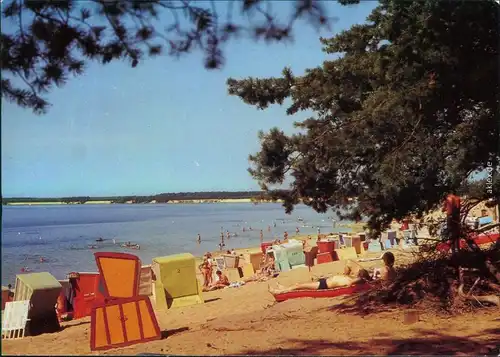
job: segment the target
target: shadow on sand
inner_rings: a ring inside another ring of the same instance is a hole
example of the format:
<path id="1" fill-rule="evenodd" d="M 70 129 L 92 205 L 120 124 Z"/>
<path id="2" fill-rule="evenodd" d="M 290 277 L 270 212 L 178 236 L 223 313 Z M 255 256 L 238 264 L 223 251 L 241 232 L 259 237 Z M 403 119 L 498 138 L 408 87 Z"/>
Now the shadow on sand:
<path id="1" fill-rule="evenodd" d="M 420 336 L 415 338 L 395 340 L 389 336 L 381 338 L 375 338 L 369 341 L 361 343 L 352 341 L 346 342 L 336 342 L 324 340 L 307 340 L 291 339 L 284 342 L 288 345 L 292 344 L 296 347 L 288 348 L 282 348 L 278 347 L 268 350 L 247 350 L 237 355 L 310 355 L 349 354 L 366 354 L 407 355 L 486 355 L 497 356 L 500 352 L 500 329 L 484 330 L 484 336 L 489 334 L 492 336 L 486 341 L 476 341 L 477 335 L 462 337 L 450 336 L 436 332 L 432 332 L 419 330 Z"/>

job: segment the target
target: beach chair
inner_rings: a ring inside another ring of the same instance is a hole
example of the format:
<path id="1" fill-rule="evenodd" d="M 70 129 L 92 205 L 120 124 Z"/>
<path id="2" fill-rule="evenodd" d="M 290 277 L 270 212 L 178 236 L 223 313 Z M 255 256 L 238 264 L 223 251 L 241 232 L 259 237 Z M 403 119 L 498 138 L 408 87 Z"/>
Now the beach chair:
<path id="1" fill-rule="evenodd" d="M 155 307 L 158 310 L 165 310 L 173 308 L 203 303 L 204 301 L 201 295 L 201 286 L 196 276 L 196 259 L 192 254 L 186 253 L 153 258 L 152 268 L 156 278 L 153 285 L 153 292 Z"/>
<path id="2" fill-rule="evenodd" d="M 115 253 L 99 252 L 94 254 L 103 285 L 105 303 L 97 304 L 92 308 L 91 319 L 90 350 L 95 351 L 127 346 L 149 341 L 162 339 L 161 332 L 149 298 L 148 296 L 141 296 L 139 288 L 141 269 L 140 259 L 135 255 L 123 253 Z"/>
<path id="3" fill-rule="evenodd" d="M 24 338 L 25 336 L 26 325 L 29 320 L 28 316 L 30 305 L 30 300 L 23 300 L 21 301 L 7 302 L 5 308 L 3 315 L 2 328 L 2 339 L 15 339 Z"/>
<path id="4" fill-rule="evenodd" d="M 346 247 L 346 242 L 344 238 L 344 234 L 339 234 L 339 238 L 338 240 L 339 244 L 339 248 L 346 248 L 347 246 Z"/>
<path id="5" fill-rule="evenodd" d="M 30 302 L 28 331 L 31 336 L 49 332 L 49 333 L 58 331 L 60 327 L 55 307 L 59 296 L 62 290 L 62 286 L 56 278 L 47 272 L 40 272 L 40 273 L 18 274 L 16 278 L 14 297 L 13 301 L 20 301 L 29 300 Z"/>
<path id="6" fill-rule="evenodd" d="M 2 286 L 2 290 L 1 303 L 2 303 L 1 308 L 2 312 L 5 308 L 5 304 L 9 301 L 10 301 L 10 290 L 8 287 Z"/>
<path id="7" fill-rule="evenodd" d="M 214 259 L 216 267 L 216 271 L 217 270 L 223 271 L 226 267 L 226 259 L 225 261 L 224 257 L 218 257 L 214 258 Z M 215 274 L 215 271 L 214 272 Z"/>

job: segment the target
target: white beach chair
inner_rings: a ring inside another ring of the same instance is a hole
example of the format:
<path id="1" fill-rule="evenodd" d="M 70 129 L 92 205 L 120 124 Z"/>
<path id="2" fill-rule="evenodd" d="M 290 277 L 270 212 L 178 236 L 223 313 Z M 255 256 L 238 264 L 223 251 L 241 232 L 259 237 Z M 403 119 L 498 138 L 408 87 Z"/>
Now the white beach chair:
<path id="1" fill-rule="evenodd" d="M 24 338 L 25 334 L 26 325 L 29 320 L 28 318 L 28 314 L 30 306 L 30 300 L 23 300 L 21 301 L 7 302 L 5 308 L 3 316 L 2 327 L 2 339 L 15 339 Z"/>

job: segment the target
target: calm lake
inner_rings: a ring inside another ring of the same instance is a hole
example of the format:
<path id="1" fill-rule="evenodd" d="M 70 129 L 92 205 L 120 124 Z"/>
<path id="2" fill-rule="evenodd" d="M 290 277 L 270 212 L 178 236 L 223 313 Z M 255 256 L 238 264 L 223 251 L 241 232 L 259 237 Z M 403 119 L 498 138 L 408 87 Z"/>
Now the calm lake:
<path id="1" fill-rule="evenodd" d="M 247 203 L 224 204 L 188 204 L 110 205 L 57 205 L 35 206 L 4 206 L 2 217 L 2 285 L 14 284 L 16 274 L 20 274 L 22 267 L 28 267 L 31 272 L 49 271 L 58 279 L 64 279 L 67 273 L 74 271 L 97 271 L 93 254 L 97 251 L 116 251 L 127 252 L 138 255 L 144 264 L 151 264 L 152 258 L 178 253 L 189 252 L 199 256 L 208 251 L 218 250 L 221 229 L 238 235 L 226 241 L 226 249 L 256 246 L 260 244 L 260 229 L 264 231 L 264 241 L 277 237 L 281 238 L 286 230 L 292 238 L 298 226 L 302 234 L 316 234 L 319 226 L 322 232 L 332 231 L 332 218 L 336 218 L 334 213 L 319 214 L 305 206 L 297 206 L 292 215 L 286 215 L 281 205 L 272 203 L 255 205 Z M 141 250 L 122 248 L 119 244 L 128 241 L 140 244 Z M 198 232 L 202 239 L 201 245 L 196 242 Z M 100 237 L 104 238 L 104 242 L 95 242 Z M 97 249 L 90 249 L 88 245 L 96 245 Z M 267 232 L 270 225 L 272 232 Z M 113 245 L 113 238 L 118 243 Z"/>

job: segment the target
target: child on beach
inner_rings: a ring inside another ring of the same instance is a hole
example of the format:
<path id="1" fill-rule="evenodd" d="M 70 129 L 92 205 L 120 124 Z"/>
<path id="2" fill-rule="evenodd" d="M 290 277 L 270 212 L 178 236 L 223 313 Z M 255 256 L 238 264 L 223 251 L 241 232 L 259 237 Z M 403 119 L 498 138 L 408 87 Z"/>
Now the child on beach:
<path id="1" fill-rule="evenodd" d="M 382 257 L 384 264 L 383 268 L 374 268 L 373 279 L 385 281 L 392 281 L 396 278 L 396 273 L 394 268 L 395 258 L 393 252 L 385 252 Z"/>
<path id="2" fill-rule="evenodd" d="M 396 276 L 396 272 L 394 268 L 395 258 L 394 254 L 391 252 L 385 252 L 381 258 L 384 264 L 384 266 L 380 268 L 375 268 L 372 275 L 372 280 L 386 281 L 390 281 L 394 280 Z M 362 267 L 356 262 L 352 260 L 348 260 L 344 269 L 344 274 L 347 275 L 357 274 L 357 273 Z"/>

